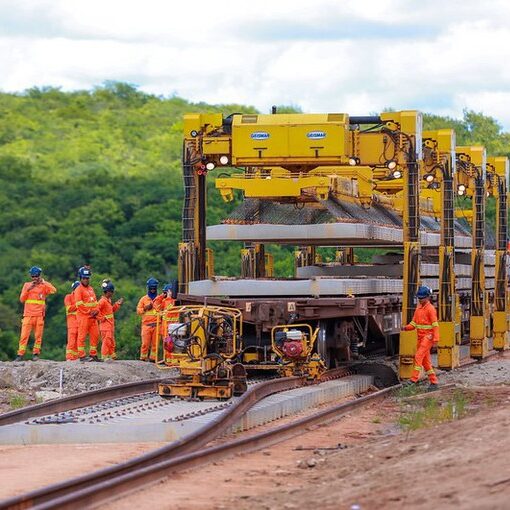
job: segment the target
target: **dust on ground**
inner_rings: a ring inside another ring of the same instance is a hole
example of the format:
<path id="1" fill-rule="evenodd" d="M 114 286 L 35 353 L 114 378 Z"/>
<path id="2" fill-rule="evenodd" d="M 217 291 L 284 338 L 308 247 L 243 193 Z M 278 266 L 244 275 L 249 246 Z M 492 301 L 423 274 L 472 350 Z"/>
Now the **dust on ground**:
<path id="1" fill-rule="evenodd" d="M 28 405 L 58 397 L 64 396 L 107 387 L 114 385 L 148 379 L 164 378 L 169 372 L 158 369 L 153 363 L 131 360 L 120 360 L 104 362 L 61 362 L 45 360 L 34 361 L 11 362 L 0 362 L 0 412 L 5 412 Z M 62 375 L 62 388 L 60 385 Z"/>

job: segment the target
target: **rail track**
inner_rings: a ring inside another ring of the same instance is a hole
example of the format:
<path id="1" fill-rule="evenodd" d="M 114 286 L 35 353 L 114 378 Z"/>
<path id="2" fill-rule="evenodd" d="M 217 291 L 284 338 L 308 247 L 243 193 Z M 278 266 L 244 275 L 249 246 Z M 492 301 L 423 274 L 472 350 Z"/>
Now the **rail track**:
<path id="1" fill-rule="evenodd" d="M 163 379 L 156 379 L 127 383 L 82 393 L 26 407 L 6 413 L 0 415 L 0 426 L 7 425 L 51 414 L 55 414 L 72 410 L 88 406 L 93 406 L 107 401 L 124 398 L 152 391 L 157 391 L 158 383 L 170 378 L 167 377 Z"/>
<path id="2" fill-rule="evenodd" d="M 131 490 L 140 485 L 122 484 L 125 479 L 133 480 L 139 477 L 145 481 L 140 484 L 147 483 L 146 472 L 150 473 L 153 480 L 163 478 L 167 470 L 165 466 L 177 459 L 187 459 L 191 455 L 205 455 L 203 462 L 208 462 L 207 452 L 214 449 L 204 447 L 211 441 L 219 437 L 242 417 L 248 409 L 267 396 L 312 384 L 303 377 L 288 377 L 290 378 L 271 379 L 251 386 L 246 393 L 209 423 L 196 431 L 163 447 L 117 465 L 102 469 L 82 476 L 45 487 L 0 502 L 0 509 L 43 508 L 73 508 L 99 504 L 99 494 L 103 494 L 101 502 L 112 498 L 112 494 L 119 495 L 129 486 Z M 346 368 L 340 368 L 326 372 L 321 381 L 335 379 L 349 375 L 353 372 Z M 160 466 L 162 470 L 153 471 L 156 466 Z M 87 499 L 94 494 L 94 502 Z"/>

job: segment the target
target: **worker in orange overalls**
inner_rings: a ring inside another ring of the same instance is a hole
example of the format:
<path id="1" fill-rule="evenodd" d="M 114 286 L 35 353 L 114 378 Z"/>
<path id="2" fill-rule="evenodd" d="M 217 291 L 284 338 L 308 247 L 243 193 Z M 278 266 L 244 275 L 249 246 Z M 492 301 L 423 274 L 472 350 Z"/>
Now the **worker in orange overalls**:
<path id="1" fill-rule="evenodd" d="M 55 293 L 57 289 L 49 282 L 45 281 L 41 276 L 42 272 L 41 268 L 34 266 L 29 271 L 31 278 L 31 282 L 26 282 L 23 286 L 20 296 L 21 303 L 24 303 L 24 310 L 19 345 L 17 355 L 14 361 L 22 361 L 26 351 L 28 342 L 32 329 L 34 329 L 34 333 L 35 339 L 32 353 L 34 361 L 38 360 L 40 356 L 44 326 L 45 311 L 46 309 L 45 304 L 46 296 Z"/>
<path id="2" fill-rule="evenodd" d="M 66 361 L 73 361 L 78 359 L 77 342 L 78 327 L 77 320 L 77 311 L 73 291 L 80 285 L 80 281 L 75 281 L 71 287 L 71 292 L 64 297 L 64 303 L 66 316 L 67 330 Z"/>
<path id="3" fill-rule="evenodd" d="M 94 290 L 90 285 L 91 271 L 87 266 L 79 268 L 78 275 L 81 284 L 75 289 L 73 293 L 77 310 L 77 321 L 78 325 L 77 346 L 78 356 L 81 361 L 100 361 L 97 355 L 97 345 L 99 337 L 99 331 L 97 317 L 99 312 L 97 299 Z M 89 338 L 89 356 L 86 358 L 85 345 L 85 341 L 88 334 Z"/>
<path id="4" fill-rule="evenodd" d="M 161 337 L 163 342 L 165 361 L 167 362 L 171 362 L 173 346 L 171 342 L 165 342 L 169 335 L 169 325 L 172 323 L 178 322 L 179 318 L 179 307 L 175 307 L 175 297 L 173 294 L 173 286 L 170 284 L 166 284 L 163 288 L 164 299 L 162 301 L 162 314 Z"/>
<path id="5" fill-rule="evenodd" d="M 164 298 L 164 294 L 157 296 L 157 290 L 159 283 L 156 279 L 151 277 L 147 281 L 147 294 L 140 299 L 137 306 L 137 314 L 142 317 L 141 336 L 141 345 L 140 360 L 145 361 L 149 358 L 150 361 L 154 362 L 156 358 L 157 334 L 157 328 L 159 317 L 158 315 Z"/>
<path id="6" fill-rule="evenodd" d="M 432 290 L 426 286 L 420 286 L 416 295 L 419 301 L 412 320 L 404 329 L 407 331 L 417 329 L 417 349 L 414 360 L 414 369 L 410 380 L 411 384 L 419 381 L 422 369 L 425 369 L 427 375 L 430 383 L 430 389 L 437 389 L 438 380 L 431 363 L 431 349 L 439 340 L 439 325 L 436 310 L 431 302 Z"/>
<path id="7" fill-rule="evenodd" d="M 108 359 L 116 360 L 116 351 L 115 336 L 114 332 L 115 328 L 115 322 L 114 315 L 119 309 L 123 302 L 122 298 L 113 303 L 112 300 L 115 288 L 112 282 L 107 280 L 102 283 L 103 295 L 98 302 L 99 314 L 99 328 L 102 340 L 101 354 L 103 360 Z"/>

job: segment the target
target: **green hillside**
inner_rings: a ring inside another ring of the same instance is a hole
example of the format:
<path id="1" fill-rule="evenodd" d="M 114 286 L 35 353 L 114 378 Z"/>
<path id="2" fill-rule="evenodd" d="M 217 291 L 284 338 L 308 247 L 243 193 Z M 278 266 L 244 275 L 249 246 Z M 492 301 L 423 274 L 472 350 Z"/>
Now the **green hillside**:
<path id="1" fill-rule="evenodd" d="M 91 263 L 94 272 L 93 285 L 97 288 L 101 279 L 109 277 L 116 283 L 118 294 L 127 300 L 118 315 L 117 338 L 119 355 L 127 357 L 137 356 L 139 341 L 138 320 L 134 312 L 136 301 L 144 292 L 145 279 L 153 275 L 163 282 L 176 277 L 176 256 L 180 230 L 182 187 L 180 169 L 182 114 L 194 111 L 225 112 L 255 112 L 255 108 L 238 105 L 222 105 L 192 104 L 181 98 L 164 98 L 146 94 L 125 83 L 109 83 L 92 91 L 62 92 L 57 89 L 31 89 L 22 94 L 0 94 L 0 359 L 13 358 L 16 350 L 22 307 L 18 300 L 19 292 L 30 265 L 40 265 L 59 290 L 58 295 L 49 297 L 43 356 L 63 360 L 66 335 L 63 300 L 80 264 Z M 495 119 L 467 111 L 461 121 L 429 115 L 425 117 L 426 127 L 455 127 L 459 143 L 484 143 L 493 154 L 510 155 L 510 135 L 502 132 Z M 219 274 L 236 274 L 239 269 L 238 246 L 216 245 L 216 267 Z M 209 222 L 218 222 L 233 205 L 224 205 L 212 187 L 209 193 Z M 279 275 L 286 275 L 291 267 L 289 250 L 274 248 L 276 268 Z"/>

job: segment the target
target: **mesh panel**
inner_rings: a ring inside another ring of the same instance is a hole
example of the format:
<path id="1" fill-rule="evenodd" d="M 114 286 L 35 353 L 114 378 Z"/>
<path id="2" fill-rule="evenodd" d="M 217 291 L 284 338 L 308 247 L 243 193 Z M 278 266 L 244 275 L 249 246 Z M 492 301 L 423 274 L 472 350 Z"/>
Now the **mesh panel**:
<path id="1" fill-rule="evenodd" d="M 313 205 L 306 205 L 302 209 L 293 204 L 283 204 L 257 199 L 246 199 L 233 210 L 227 218 L 221 222 L 225 224 L 255 224 L 259 223 L 293 225 L 307 225 L 339 222 L 373 224 L 383 226 L 402 227 L 402 218 L 395 212 L 380 204 L 375 204 L 368 209 L 364 209 L 360 204 L 330 198 Z M 426 216 L 421 216 L 421 229 L 431 232 L 440 232 L 440 223 L 433 218 Z M 470 235 L 470 226 L 464 219 L 455 220 L 455 230 L 458 235 Z M 487 225 L 487 248 L 492 248 L 495 243 L 494 231 L 493 233 Z"/>

